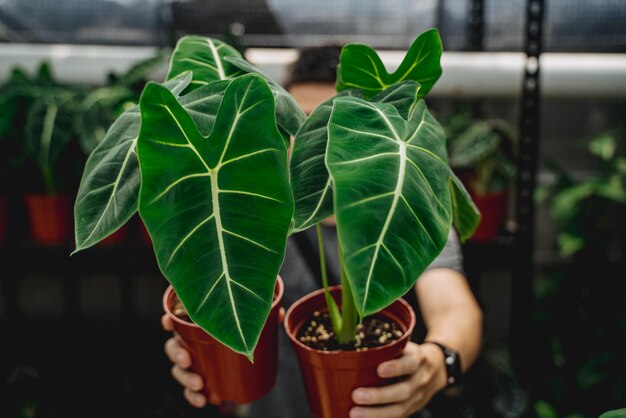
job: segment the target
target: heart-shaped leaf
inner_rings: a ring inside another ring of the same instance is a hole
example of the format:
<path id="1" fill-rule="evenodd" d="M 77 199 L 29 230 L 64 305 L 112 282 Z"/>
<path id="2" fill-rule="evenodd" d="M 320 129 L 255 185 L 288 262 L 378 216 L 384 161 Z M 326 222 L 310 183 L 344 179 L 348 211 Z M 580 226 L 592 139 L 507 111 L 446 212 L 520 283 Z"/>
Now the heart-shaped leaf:
<path id="1" fill-rule="evenodd" d="M 257 68 L 242 58 L 232 57 L 224 57 L 225 60 L 246 73 L 252 73 L 261 75 L 268 83 L 275 97 L 276 109 L 276 117 L 279 127 L 294 137 L 307 118 L 306 114 L 301 108 L 293 97 L 279 84 L 263 73 Z"/>
<path id="2" fill-rule="evenodd" d="M 176 291 L 192 320 L 223 344 L 251 358 L 271 305 L 276 277 L 283 260 L 288 229 L 294 211 L 287 167 L 287 151 L 276 127 L 274 98 L 266 82 L 258 75 L 251 74 L 236 78 L 228 86 L 221 102 L 214 126 L 208 138 L 202 135 L 190 116 L 167 89 L 153 83 L 146 87 L 140 102 L 142 123 L 138 146 L 142 177 L 139 211 L 152 239 L 160 269 Z"/>
<path id="3" fill-rule="evenodd" d="M 363 316 L 379 311 L 406 293 L 418 277 L 444 248 L 452 222 L 451 200 L 449 184 L 450 178 L 444 131 L 428 111 L 422 100 L 416 105 L 407 122 L 391 104 L 369 102 L 353 97 L 342 97 L 335 100 L 328 128 L 329 141 L 326 162 L 334 187 L 334 205 L 339 240 L 344 256 L 344 265 L 359 314 Z"/>
<path id="4" fill-rule="evenodd" d="M 306 116 L 293 97 L 280 85 L 244 59 L 238 51 L 219 40 L 195 35 L 181 38 L 178 42 L 171 59 L 171 68 L 168 75 L 168 79 L 177 75 L 184 71 L 193 71 L 193 80 L 187 91 L 191 90 L 218 80 L 229 80 L 243 74 L 255 73 L 261 75 L 268 83 L 275 97 L 277 122 L 287 146 L 289 145 L 289 135 L 295 136 L 298 130 L 305 120 Z"/>
<path id="5" fill-rule="evenodd" d="M 363 89 L 364 97 L 369 98 L 398 82 L 405 80 L 415 80 L 421 85 L 420 96 L 425 97 L 442 73 L 440 62 L 443 49 L 439 33 L 435 28 L 423 33 L 414 41 L 397 70 L 393 73 L 389 74 L 377 53 L 371 47 L 361 44 L 348 44 L 342 48 L 337 74 L 336 89 L 340 91 L 350 88 Z"/>
<path id="6" fill-rule="evenodd" d="M 215 39 L 195 35 L 183 36 L 178 42 L 171 57 L 169 74 L 167 76 L 168 80 L 174 78 L 187 71 L 192 71 L 193 75 L 193 79 L 187 88 L 186 92 L 188 92 L 208 84 L 214 81 L 231 79 L 239 75 L 243 74 L 243 72 L 225 60 L 225 57 L 232 57 L 241 58 L 241 54 L 237 50 L 225 43 Z"/>
<path id="7" fill-rule="evenodd" d="M 296 208 L 292 228 L 293 233 L 309 228 L 332 214 L 332 186 L 324 160 L 328 139 L 327 125 L 330 118 L 334 99 L 340 97 L 351 96 L 360 97 L 360 90 L 346 90 L 325 101 L 314 110 L 296 135 L 290 163 L 292 186 Z M 372 102 L 389 103 L 395 107 L 403 118 L 407 119 L 418 101 L 420 85 L 412 80 L 396 84 L 373 97 Z"/>
<path id="8" fill-rule="evenodd" d="M 452 202 L 453 218 L 453 223 L 459 235 L 460 241 L 465 241 L 473 235 L 480 223 L 481 215 L 462 182 L 451 170 L 450 173 L 450 190 Z"/>
<path id="9" fill-rule="evenodd" d="M 87 159 L 74 207 L 75 219 L 75 240 L 76 248 L 74 253 L 93 246 L 120 228 L 137 212 L 139 191 L 141 179 L 136 152 L 136 144 L 140 129 L 141 118 L 138 106 L 134 106 L 120 115 L 107 132 L 104 138 Z M 191 72 L 186 72 L 164 84 L 176 95 L 180 94 L 191 81 Z"/>

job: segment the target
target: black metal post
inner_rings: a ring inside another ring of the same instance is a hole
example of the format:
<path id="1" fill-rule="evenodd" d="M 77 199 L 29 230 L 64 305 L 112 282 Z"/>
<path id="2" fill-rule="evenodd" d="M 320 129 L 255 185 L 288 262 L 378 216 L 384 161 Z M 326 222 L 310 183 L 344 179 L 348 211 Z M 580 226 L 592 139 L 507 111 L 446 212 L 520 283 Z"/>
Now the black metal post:
<path id="1" fill-rule="evenodd" d="M 468 51 L 482 51 L 484 48 L 483 42 L 484 36 L 484 0 L 470 0 L 468 3 Z"/>
<path id="2" fill-rule="evenodd" d="M 522 347 L 532 346 L 531 314 L 533 299 L 533 284 L 534 264 L 533 260 L 535 215 L 533 196 L 535 191 L 539 152 L 540 122 L 540 55 L 542 51 L 542 30 L 545 0 L 527 0 L 525 52 L 527 56 L 524 75 L 520 123 L 520 139 L 518 151 L 518 169 L 516 193 L 516 211 L 517 227 L 515 239 L 516 262 L 512 272 L 512 295 L 510 339 L 514 364 L 517 368 L 522 385 L 527 387 L 532 369 L 532 352 L 522 351 Z"/>

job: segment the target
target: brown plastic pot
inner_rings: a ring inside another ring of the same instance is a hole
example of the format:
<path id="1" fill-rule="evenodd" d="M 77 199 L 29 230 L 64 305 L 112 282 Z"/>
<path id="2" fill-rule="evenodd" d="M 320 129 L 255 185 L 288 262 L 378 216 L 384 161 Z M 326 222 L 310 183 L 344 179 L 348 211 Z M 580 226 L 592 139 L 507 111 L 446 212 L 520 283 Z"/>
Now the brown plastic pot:
<path id="1" fill-rule="evenodd" d="M 508 196 L 506 192 L 497 192 L 499 193 L 471 194 L 472 199 L 476 205 L 481 214 L 481 221 L 471 240 L 475 242 L 486 242 L 495 240 L 499 236 L 506 212 Z"/>
<path id="2" fill-rule="evenodd" d="M 33 242 L 37 244 L 50 245 L 58 245 L 67 243 L 71 236 L 71 208 L 69 196 L 62 194 L 55 195 L 39 194 L 28 194 L 24 196 L 28 215 L 30 235 Z"/>
<path id="3" fill-rule="evenodd" d="M 276 284 L 273 303 L 267 320 L 254 353 L 254 363 L 250 362 L 246 356 L 236 353 L 213 338 L 197 325 L 183 320 L 174 315 L 171 310 L 176 295 L 170 285 L 166 290 L 163 299 L 163 306 L 167 315 L 174 321 L 174 331 L 180 335 L 184 347 L 189 351 L 192 358 L 192 370 L 201 375 L 204 381 L 203 393 L 211 404 L 218 405 L 229 401 L 239 404 L 246 404 L 258 399 L 270 391 L 274 384 L 276 379 L 278 365 L 278 325 L 280 321 L 280 310 L 284 289 L 283 282 L 279 275 Z"/>
<path id="4" fill-rule="evenodd" d="M 4 243 L 6 239 L 7 235 L 7 199 L 5 195 L 0 195 L 0 243 Z"/>
<path id="5" fill-rule="evenodd" d="M 380 363 L 399 357 L 402 353 L 412 333 L 416 320 L 414 311 L 406 301 L 401 298 L 379 313 L 384 316 L 395 321 L 403 332 L 402 338 L 389 344 L 364 351 L 323 351 L 311 348 L 296 339 L 300 329 L 306 321 L 311 319 L 314 311 L 327 312 L 323 288 L 298 299 L 286 313 L 284 325 L 298 358 L 311 413 L 318 418 L 347 418 L 350 410 L 354 405 L 351 399 L 351 392 L 358 387 L 374 387 L 389 384 L 396 380 L 382 379 L 377 375 L 376 368 Z M 341 286 L 333 286 L 329 290 L 339 305 L 341 301 Z"/>

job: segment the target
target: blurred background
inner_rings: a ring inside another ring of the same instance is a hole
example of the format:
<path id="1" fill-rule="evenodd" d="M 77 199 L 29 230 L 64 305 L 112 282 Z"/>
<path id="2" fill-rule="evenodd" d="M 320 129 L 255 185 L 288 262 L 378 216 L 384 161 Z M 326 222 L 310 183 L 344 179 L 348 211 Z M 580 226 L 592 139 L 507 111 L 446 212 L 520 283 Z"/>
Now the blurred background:
<path id="1" fill-rule="evenodd" d="M 428 28 L 438 27 L 444 44 L 443 76 L 426 100 L 448 133 L 451 165 L 463 178 L 484 215 L 478 234 L 463 246 L 468 279 L 485 313 L 483 353 L 469 375 L 466 391 L 459 400 L 465 417 L 596 417 L 609 410 L 626 407 L 626 305 L 624 301 L 626 215 L 626 2 L 622 0 L 337 0 L 302 1 L 272 0 L 0 0 L 0 340 L 0 417 L 149 417 L 220 416 L 218 410 L 192 411 L 182 399 L 180 388 L 172 381 L 162 345 L 167 336 L 160 328 L 161 298 L 167 283 L 158 270 L 150 244 L 139 219 L 134 219 L 115 236 L 93 248 L 70 257 L 73 246 L 71 208 L 86 159 L 115 117 L 137 101 L 146 80 L 163 80 L 172 46 L 185 33 L 217 37 L 237 47 L 251 62 L 281 83 L 288 67 L 302 47 L 363 42 L 378 50 L 389 70 L 393 70 L 415 37 Z"/>

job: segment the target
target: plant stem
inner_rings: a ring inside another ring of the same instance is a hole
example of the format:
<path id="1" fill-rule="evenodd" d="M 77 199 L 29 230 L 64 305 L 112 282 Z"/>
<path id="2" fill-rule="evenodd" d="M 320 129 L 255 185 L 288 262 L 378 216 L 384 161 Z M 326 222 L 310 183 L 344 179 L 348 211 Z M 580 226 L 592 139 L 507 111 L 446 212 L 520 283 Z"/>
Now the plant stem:
<path id="1" fill-rule="evenodd" d="M 323 282 L 325 298 L 333 328 L 338 335 L 342 329 L 342 317 L 339 309 L 335 301 L 330 294 L 327 274 L 323 241 L 323 237 L 320 225 L 318 223 L 316 227 L 318 242 L 319 253 L 321 268 L 322 282 Z"/>
<path id="2" fill-rule="evenodd" d="M 46 165 L 46 166 L 42 167 L 42 173 L 45 187 L 46 191 L 48 194 L 52 194 L 56 193 L 56 189 L 54 179 L 51 168 L 50 167 Z"/>
<path id="3" fill-rule="evenodd" d="M 342 316 L 343 322 L 342 327 L 337 336 L 338 342 L 341 344 L 346 344 L 354 341 L 355 337 L 356 328 L 358 321 L 358 317 L 350 284 L 346 275 L 343 262 L 343 253 L 340 245 L 338 246 L 341 269 L 342 299 Z"/>

